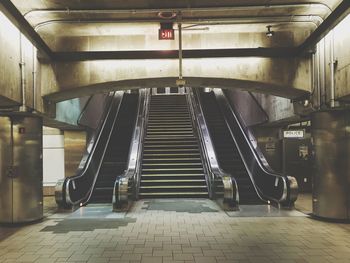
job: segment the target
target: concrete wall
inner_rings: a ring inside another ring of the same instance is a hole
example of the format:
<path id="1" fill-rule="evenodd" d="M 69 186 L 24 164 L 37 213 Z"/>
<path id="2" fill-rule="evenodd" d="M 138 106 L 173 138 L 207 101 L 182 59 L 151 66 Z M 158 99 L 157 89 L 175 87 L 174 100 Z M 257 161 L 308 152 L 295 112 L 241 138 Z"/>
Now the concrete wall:
<path id="1" fill-rule="evenodd" d="M 57 181 L 58 180 L 64 178 L 65 174 L 64 151 L 64 139 L 63 134 L 60 130 L 46 127 L 43 127 L 43 177 L 44 191 L 44 195 L 54 195 L 54 187 Z"/>
<path id="2" fill-rule="evenodd" d="M 350 24 L 350 15 L 349 15 L 342 21 L 317 44 L 317 51 L 314 57 L 315 64 L 314 77 L 314 83 L 313 87 L 314 91 L 313 101 L 316 106 L 331 106 L 332 102 L 332 83 L 334 83 L 334 99 L 339 102 L 344 100 L 349 102 L 350 98 L 350 51 L 349 47 L 350 43 L 350 36 L 349 32 Z M 332 67 L 334 70 L 334 79 L 332 79 Z"/>
<path id="3" fill-rule="evenodd" d="M 143 86 L 153 87 L 158 86 L 174 86 L 178 73 L 178 60 L 106 60 L 104 61 L 90 61 L 70 63 L 56 63 L 51 66 L 43 64 L 41 66 L 41 82 L 46 84 L 42 89 L 42 94 L 47 100 L 60 101 L 72 98 L 110 90 L 126 89 Z M 183 72 L 189 86 L 202 86 L 236 88 L 272 94 L 287 97 L 295 98 L 303 95 L 311 89 L 310 60 L 298 58 L 294 59 L 252 58 L 223 58 L 201 59 L 185 59 L 183 63 Z"/>
<path id="4" fill-rule="evenodd" d="M 64 139 L 65 161 L 65 176 L 67 177 L 74 176 L 79 165 L 83 155 L 86 149 L 86 133 L 83 131 L 64 131 Z"/>
<path id="5" fill-rule="evenodd" d="M 245 91 L 233 90 L 225 90 L 225 93 L 230 102 L 241 116 L 247 126 L 258 125 L 269 121 L 268 117 L 264 110 L 260 107 L 260 103 L 254 99 L 253 94 Z"/>
<path id="6" fill-rule="evenodd" d="M 269 117 L 269 122 L 273 122 L 280 121 L 284 119 L 287 119 L 295 116 L 293 104 L 290 99 L 274 96 L 262 94 L 257 94 L 255 93 L 254 95 L 261 106 Z"/>
<path id="7" fill-rule="evenodd" d="M 33 46 L 5 16 L 0 11 L 0 92 L 0 108 L 9 107 L 16 105 L 20 105 L 22 102 L 22 98 L 21 63 L 25 71 L 24 77 L 25 95 L 26 106 L 33 108 L 34 104 L 33 96 L 34 92 L 34 83 L 33 78 L 35 73 L 34 66 L 34 58 L 35 50 Z"/>
<path id="8" fill-rule="evenodd" d="M 129 24 L 130 32 L 124 32 L 128 30 L 121 30 L 118 32 L 109 32 L 108 36 L 106 31 L 111 29 L 106 29 L 109 25 L 98 25 L 99 31 L 91 29 L 91 26 L 83 30 L 81 25 L 76 26 L 65 23 L 64 32 L 61 31 L 57 32 L 57 25 L 53 24 L 48 24 L 43 31 L 43 27 L 39 28 L 39 32 L 55 51 L 105 51 L 136 50 L 178 50 L 177 34 L 174 41 L 159 41 L 157 35 L 159 24 L 154 23 L 154 27 L 145 28 L 143 33 L 135 34 L 133 30 L 141 31 L 142 25 L 136 28 Z M 291 28 L 285 27 L 285 31 L 280 31 L 276 32 L 273 38 L 267 38 L 265 33 L 267 29 L 265 25 L 246 25 L 244 29 L 249 32 L 241 32 L 243 26 L 225 25 L 210 26 L 211 30 L 183 30 L 183 49 L 196 49 L 233 48 L 237 47 L 244 48 L 271 47 L 278 47 L 282 46 L 287 47 L 300 45 L 305 38 L 309 35 L 314 26 L 306 28 Z M 57 34 L 50 33 L 50 26 L 53 26 L 53 30 Z M 207 28 L 202 25 L 202 29 Z M 72 32 L 67 31 L 71 28 Z M 287 31 L 293 29 L 294 31 Z"/>

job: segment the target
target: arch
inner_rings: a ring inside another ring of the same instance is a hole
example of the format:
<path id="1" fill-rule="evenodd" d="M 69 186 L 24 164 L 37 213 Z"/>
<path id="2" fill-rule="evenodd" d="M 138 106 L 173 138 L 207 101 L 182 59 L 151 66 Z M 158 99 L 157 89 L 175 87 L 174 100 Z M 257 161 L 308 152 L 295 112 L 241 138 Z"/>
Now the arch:
<path id="1" fill-rule="evenodd" d="M 162 87 L 172 87 L 176 86 L 176 77 L 165 77 L 161 78 L 148 78 L 112 81 L 88 85 L 54 93 L 44 96 L 45 101 L 57 102 L 79 97 L 112 91 L 132 89 Z M 309 92 L 291 87 L 280 85 L 255 81 L 235 79 L 200 77 L 185 77 L 186 82 L 186 86 L 195 87 L 208 87 L 215 88 L 236 89 L 267 94 L 278 96 L 291 99 L 295 99 L 306 96 Z"/>

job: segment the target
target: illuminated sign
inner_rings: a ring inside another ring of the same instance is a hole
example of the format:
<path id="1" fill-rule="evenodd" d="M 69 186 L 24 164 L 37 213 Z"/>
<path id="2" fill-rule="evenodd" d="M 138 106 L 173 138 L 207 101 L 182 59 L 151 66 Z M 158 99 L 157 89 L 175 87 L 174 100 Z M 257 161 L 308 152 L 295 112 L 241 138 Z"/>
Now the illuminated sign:
<path id="1" fill-rule="evenodd" d="M 285 130 L 283 133 L 283 137 L 286 138 L 304 138 L 304 130 Z"/>
<path id="2" fill-rule="evenodd" d="M 159 40 L 174 40 L 174 29 L 159 29 Z"/>
<path id="3" fill-rule="evenodd" d="M 162 22 L 164 23 L 160 23 L 159 36 L 159 40 L 174 40 L 175 34 L 174 35 L 173 23 L 171 22 Z"/>

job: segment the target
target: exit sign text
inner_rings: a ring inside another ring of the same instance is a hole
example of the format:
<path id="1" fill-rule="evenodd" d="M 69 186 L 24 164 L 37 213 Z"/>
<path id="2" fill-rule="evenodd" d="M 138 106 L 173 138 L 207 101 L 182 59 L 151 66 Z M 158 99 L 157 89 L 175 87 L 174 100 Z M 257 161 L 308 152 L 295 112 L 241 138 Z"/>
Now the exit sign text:
<path id="1" fill-rule="evenodd" d="M 159 40 L 174 40 L 174 29 L 159 29 Z"/>

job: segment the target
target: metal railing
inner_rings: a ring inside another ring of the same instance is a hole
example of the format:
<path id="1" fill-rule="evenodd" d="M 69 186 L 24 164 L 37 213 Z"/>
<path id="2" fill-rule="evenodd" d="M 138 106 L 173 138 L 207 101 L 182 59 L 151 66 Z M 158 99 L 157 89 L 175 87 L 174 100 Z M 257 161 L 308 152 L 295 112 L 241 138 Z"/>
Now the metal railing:
<path id="1" fill-rule="evenodd" d="M 187 95 L 189 103 L 190 109 L 191 114 L 198 132 L 201 150 L 204 157 L 208 175 L 207 180 L 209 188 L 210 195 L 212 198 L 216 198 L 217 186 L 218 181 L 221 181 L 223 185 L 223 191 L 224 203 L 230 206 L 236 206 L 239 202 L 239 196 L 237 183 L 234 177 L 220 168 L 209 132 L 207 126 L 200 103 L 197 96 L 195 96 L 194 92 L 191 88 L 187 88 Z"/>
<path id="2" fill-rule="evenodd" d="M 231 106 L 222 89 L 214 89 L 213 91 L 223 114 L 229 130 L 250 177 L 255 187 L 263 198 L 282 204 L 291 205 L 297 198 L 298 186 L 295 178 L 290 176 L 286 176 L 275 172 L 271 169 L 262 153 L 258 147 L 256 140 L 249 128 L 243 124 L 244 122 L 236 111 Z"/>
<path id="3" fill-rule="evenodd" d="M 139 198 L 138 197 L 138 193 L 140 181 L 140 175 L 142 156 L 143 143 L 144 141 L 146 130 L 145 128 L 147 124 L 149 108 L 150 94 L 150 89 L 141 89 L 139 99 L 138 110 L 134 132 L 132 137 L 131 146 L 129 153 L 128 162 L 127 168 L 123 174 L 117 177 L 114 185 L 113 194 L 113 210 L 118 211 L 123 209 L 127 207 L 129 201 L 130 191 L 132 189 L 132 194 L 135 199 Z"/>

